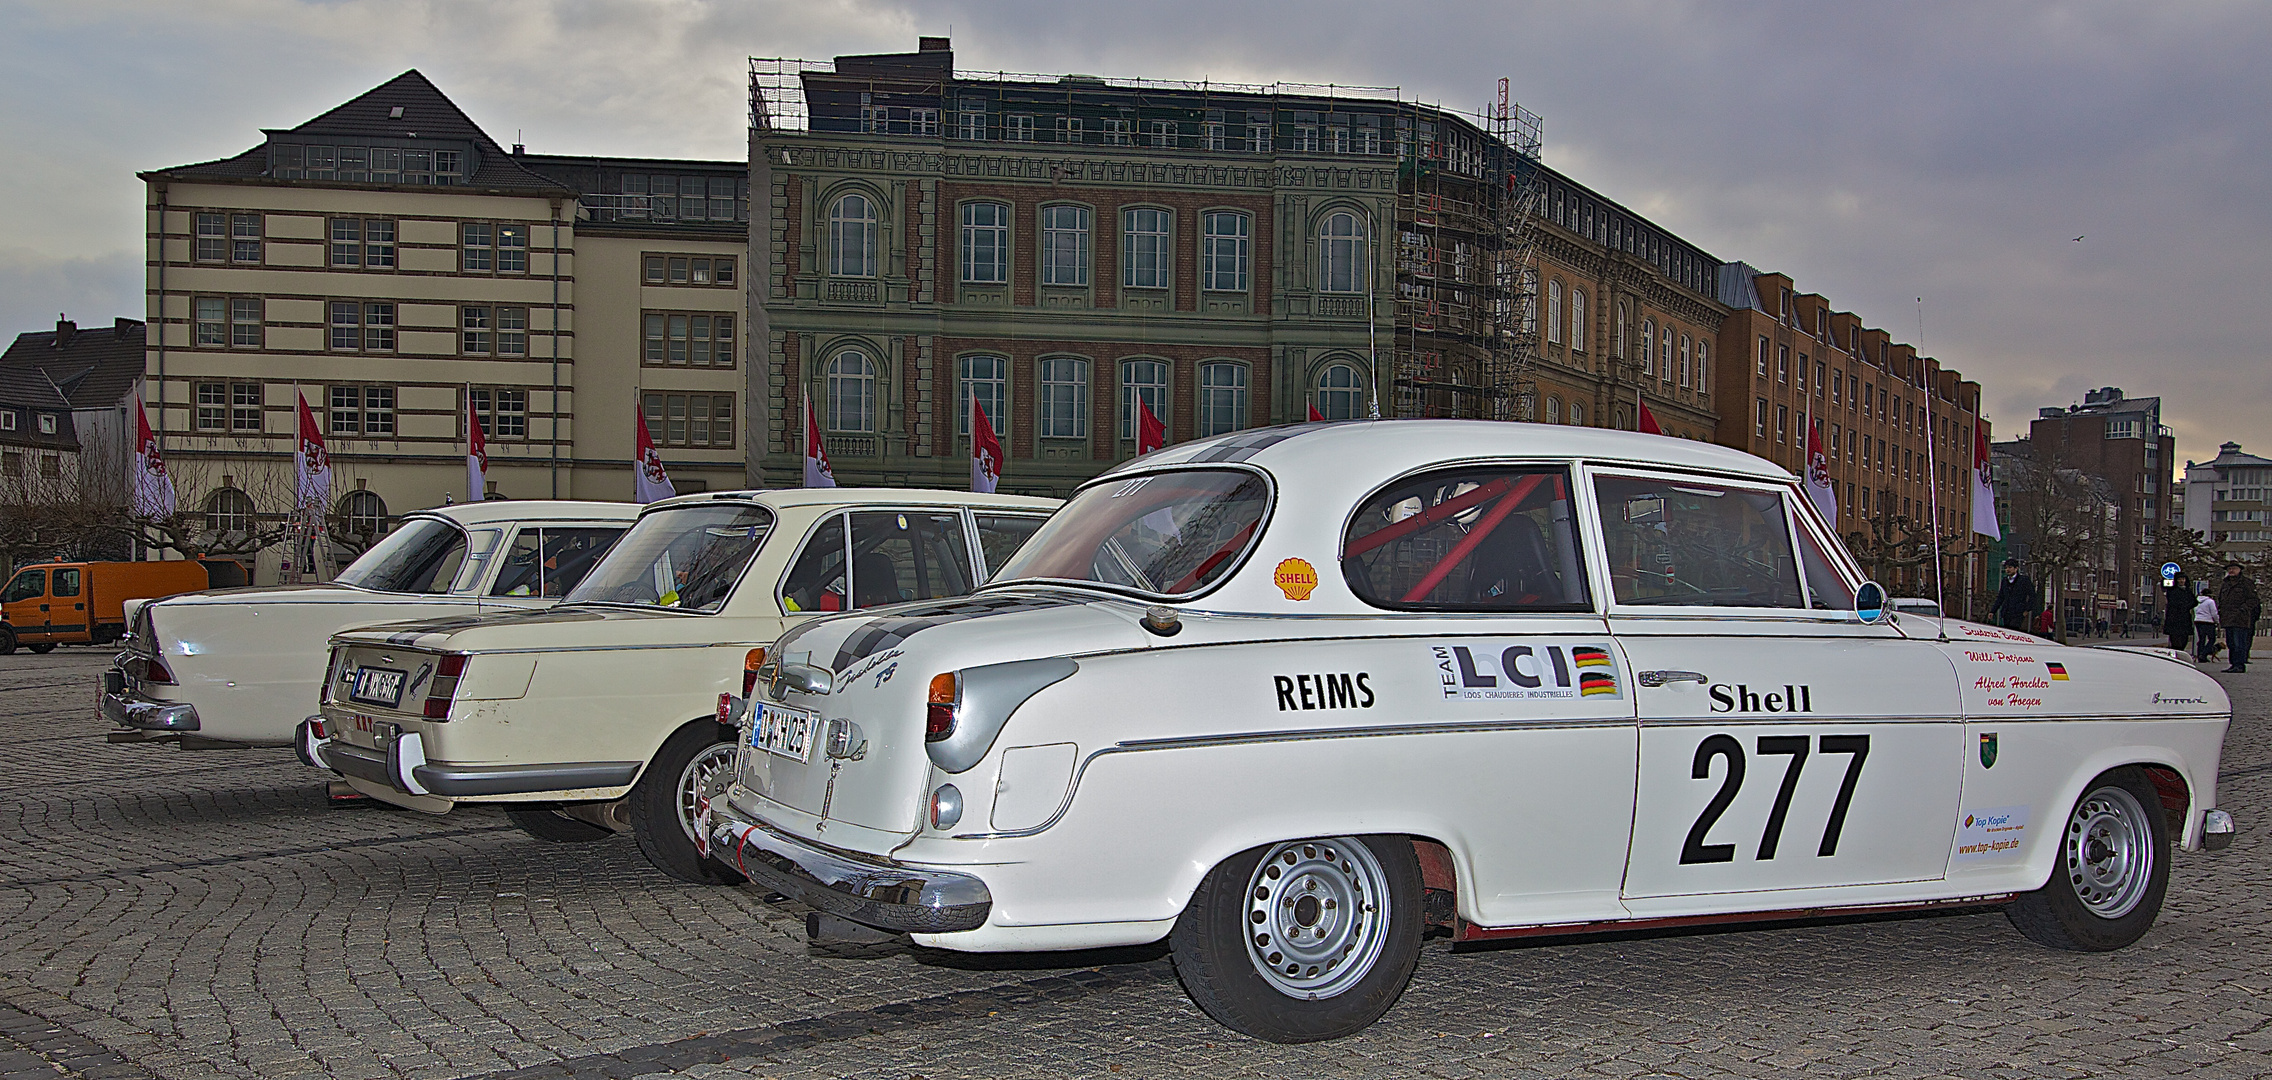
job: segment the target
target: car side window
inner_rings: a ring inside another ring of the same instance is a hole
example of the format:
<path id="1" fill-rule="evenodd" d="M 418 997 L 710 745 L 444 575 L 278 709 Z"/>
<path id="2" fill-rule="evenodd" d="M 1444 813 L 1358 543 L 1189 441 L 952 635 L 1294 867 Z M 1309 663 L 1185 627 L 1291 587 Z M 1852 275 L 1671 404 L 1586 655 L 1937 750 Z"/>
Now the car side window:
<path id="1" fill-rule="evenodd" d="M 785 613 L 846 611 L 847 577 L 844 569 L 846 550 L 846 515 L 838 514 L 830 517 L 810 535 L 783 584 L 780 599 Z"/>
<path id="2" fill-rule="evenodd" d="M 1429 473 L 1399 481 L 1368 498 L 1351 519 L 1343 542 L 1342 571 L 1350 589 L 1368 603 L 1392 609 L 1516 612 L 1580 611 L 1590 609 L 1567 473 L 1560 469 L 1506 466 L 1456 469 Z"/>
<path id="3" fill-rule="evenodd" d="M 1007 515 L 979 514 L 975 517 L 981 551 L 985 564 L 983 572 L 988 578 L 997 570 L 1039 529 L 1045 518 L 1037 515 Z"/>
<path id="4" fill-rule="evenodd" d="M 959 511 L 863 511 L 850 516 L 853 557 L 851 580 L 853 607 L 862 608 L 904 601 L 964 595 L 974 587 L 967 544 Z"/>
<path id="5" fill-rule="evenodd" d="M 1800 528 L 1799 535 L 1801 561 L 1810 607 L 1820 610 L 1850 611 L 1854 606 L 1854 591 L 1837 572 L 1828 554 L 1811 530 Z"/>
<path id="6" fill-rule="evenodd" d="M 614 528 L 553 526 L 542 528 L 522 528 L 503 557 L 503 563 L 488 594 L 494 596 L 558 598 L 566 593 L 592 568 L 624 530 Z"/>
<path id="7" fill-rule="evenodd" d="M 55 570 L 52 595 L 56 597 L 74 597 L 79 595 L 82 571 L 77 568 L 63 568 Z"/>
<path id="8" fill-rule="evenodd" d="M 11 580 L 4 597 L 0 597 L 0 602 L 14 602 L 39 597 L 46 595 L 47 572 L 43 570 L 27 570 L 19 573 Z"/>
<path id="9" fill-rule="evenodd" d="M 1781 493 L 1685 479 L 1600 476 L 1595 484 L 1615 602 L 1626 605 L 1803 608 L 1805 604 Z"/>

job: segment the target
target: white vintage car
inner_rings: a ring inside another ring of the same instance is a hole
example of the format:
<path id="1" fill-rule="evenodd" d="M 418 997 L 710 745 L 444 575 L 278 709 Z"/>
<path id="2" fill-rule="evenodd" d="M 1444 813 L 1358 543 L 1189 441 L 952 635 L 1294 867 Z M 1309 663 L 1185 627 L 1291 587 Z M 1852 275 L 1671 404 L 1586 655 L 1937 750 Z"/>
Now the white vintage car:
<path id="1" fill-rule="evenodd" d="M 321 709 L 307 727 L 313 752 L 363 794 L 413 809 L 442 814 L 461 802 L 502 803 L 509 818 L 540 840 L 595 841 L 629 831 L 656 867 L 685 881 L 717 883 L 741 878 L 698 854 L 692 814 L 695 786 L 733 758 L 733 730 L 719 723 L 721 694 L 746 694 L 762 647 L 809 614 L 968 594 L 1039 527 L 1058 500 L 931 490 L 835 488 L 693 494 L 652 504 L 606 559 L 559 606 L 540 613 L 511 613 L 369 627 L 336 635 Z"/>
<path id="2" fill-rule="evenodd" d="M 855 926 L 908 933 L 921 945 L 965 951 L 1061 950 L 1170 940 L 1180 978 L 1202 1009 L 1239 1032 L 1288 1043 L 1350 1034 L 1382 1015 L 1402 992 L 1430 924 L 1466 940 L 1834 913 L 1999 903 L 2027 936 L 2062 949 L 2116 949 L 2145 933 L 2161 905 L 2172 845 L 2221 847 L 2232 819 L 2212 807 L 2229 703 L 2218 685 L 2162 650 L 2073 649 L 1985 626 L 1892 615 L 1785 472 L 1750 455 L 1695 442 L 1593 429 L 1458 421 L 1369 421 L 1264 429 L 1177 445 L 1089 483 L 974 597 L 814 620 L 777 641 L 742 724 L 740 762 L 698 804 L 711 857 L 815 908 L 816 937 Z"/>
<path id="3" fill-rule="evenodd" d="M 222 745 L 281 746 L 292 744 L 295 731 L 313 707 L 324 670 L 326 641 L 334 631 L 376 622 L 550 606 L 583 577 L 638 515 L 636 504 L 568 501 L 490 501 L 414 512 L 328 583 L 207 591 L 148 602 L 129 614 L 130 635 L 112 670 L 103 673 L 99 712 L 115 726 L 110 742 L 172 741 L 188 747 Z"/>

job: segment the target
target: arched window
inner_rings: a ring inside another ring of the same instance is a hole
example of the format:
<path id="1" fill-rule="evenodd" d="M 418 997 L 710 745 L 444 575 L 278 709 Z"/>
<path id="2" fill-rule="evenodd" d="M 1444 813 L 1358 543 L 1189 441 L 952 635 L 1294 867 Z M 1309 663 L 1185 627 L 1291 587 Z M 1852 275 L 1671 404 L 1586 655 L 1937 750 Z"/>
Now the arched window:
<path id="1" fill-rule="evenodd" d="M 1673 375 L 1673 328 L 1668 324 L 1665 328 L 1660 343 L 1660 363 L 1657 370 L 1660 378 L 1669 382 Z"/>
<path id="2" fill-rule="evenodd" d="M 1574 351 L 1584 352 L 1587 347 L 1587 314 L 1586 295 L 1582 290 L 1572 289 L 1570 299 L 1570 348 Z"/>
<path id="3" fill-rule="evenodd" d="M 877 213 L 875 203 L 865 194 L 853 193 L 840 197 L 831 205 L 828 217 L 828 273 L 834 276 L 851 277 L 872 277 L 876 275 Z"/>
<path id="4" fill-rule="evenodd" d="M 1088 399 L 1089 365 L 1087 360 L 1075 357 L 1044 358 L 1039 365 L 1040 396 L 1038 421 L 1039 435 L 1048 438 L 1086 438 L 1088 431 Z"/>
<path id="5" fill-rule="evenodd" d="M 1627 301 L 1620 299 L 1616 306 L 1616 316 L 1614 328 L 1613 356 L 1618 359 L 1625 359 L 1628 354 L 1628 335 L 1630 323 L 1630 316 Z"/>
<path id="6" fill-rule="evenodd" d="M 208 534 L 218 536 L 234 534 L 245 535 L 252 531 L 257 512 L 254 502 L 248 494 L 234 487 L 223 487 L 215 490 L 208 496 L 205 506 L 205 527 Z"/>
<path id="7" fill-rule="evenodd" d="M 990 355 L 963 356 L 958 362 L 958 434 L 967 435 L 971 432 L 971 403 L 974 398 L 987 414 L 989 422 L 998 435 L 1007 434 L 1009 427 L 1006 409 L 1007 361 L 1005 357 Z"/>
<path id="8" fill-rule="evenodd" d="M 1201 365 L 1200 371 L 1199 427 L 1202 437 L 1243 429 L 1247 423 L 1248 381 L 1247 366 L 1234 362 L 1214 362 Z"/>
<path id="9" fill-rule="evenodd" d="M 848 349 L 836 355 L 827 366 L 825 376 L 827 400 L 825 409 L 826 429 L 835 432 L 869 433 L 875 430 L 875 411 L 876 365 L 865 352 L 857 349 Z"/>
<path id="10" fill-rule="evenodd" d="M 374 492 L 367 490 L 355 490 L 347 493 L 338 504 L 338 512 L 345 538 L 351 541 L 367 544 L 381 535 L 386 530 L 387 508 L 382 498 Z"/>
<path id="11" fill-rule="evenodd" d="M 1694 380 L 1694 388 L 1699 395 L 1707 392 L 1709 366 L 1708 341 L 1698 339 L 1695 350 L 1696 366 Z"/>
<path id="12" fill-rule="evenodd" d="M 1558 280 L 1552 280 L 1549 285 L 1548 298 L 1547 338 L 1550 343 L 1561 343 L 1563 339 L 1564 296 L 1562 283 Z"/>
<path id="13" fill-rule="evenodd" d="M 1652 319 L 1643 318 L 1640 328 L 1640 357 L 1643 373 L 1652 375 L 1656 374 L 1655 359 L 1655 325 Z"/>
<path id="14" fill-rule="evenodd" d="M 1327 366 L 1320 372 L 1316 392 L 1317 409 L 1326 420 L 1343 420 L 1356 419 L 1364 415 L 1366 390 L 1359 370 L 1350 364 L 1335 363 Z"/>
<path id="15" fill-rule="evenodd" d="M 1120 439 L 1133 440 L 1138 437 L 1137 404 L 1140 400 L 1165 429 L 1171 422 L 1167 406 L 1168 394 L 1169 366 L 1163 360 L 1134 359 L 1121 362 Z"/>
<path id="16" fill-rule="evenodd" d="M 1689 387 L 1691 380 L 1691 340 L 1688 334 L 1682 334 L 1679 339 L 1678 370 L 1678 383 L 1683 387 Z"/>
<path id="17" fill-rule="evenodd" d="M 1366 233 L 1363 224 L 1355 214 L 1344 210 L 1326 215 L 1320 226 L 1320 291 L 1335 293 L 1361 293 L 1366 291 L 1367 273 Z"/>
<path id="18" fill-rule="evenodd" d="M 1550 396 L 1545 399 L 1543 419 L 1545 423 L 1560 423 L 1561 405 L 1560 399 L 1554 396 Z"/>
<path id="19" fill-rule="evenodd" d="M 1569 404 L 1569 423 L 1583 427 L 1586 423 L 1586 410 L 1582 403 L 1574 401 Z"/>
<path id="20" fill-rule="evenodd" d="M 961 282 L 982 284 L 1007 282 L 1009 273 L 1009 235 L 1010 211 L 1007 205 L 990 202 L 975 202 L 962 206 L 961 241 Z"/>

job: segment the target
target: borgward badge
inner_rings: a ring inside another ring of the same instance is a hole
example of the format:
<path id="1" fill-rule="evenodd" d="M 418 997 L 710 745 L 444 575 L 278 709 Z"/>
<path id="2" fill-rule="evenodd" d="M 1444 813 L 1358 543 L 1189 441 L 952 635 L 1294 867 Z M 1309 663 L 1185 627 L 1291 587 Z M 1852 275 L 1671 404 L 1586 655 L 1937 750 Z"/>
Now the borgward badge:
<path id="1" fill-rule="evenodd" d="M 1998 735 L 1992 732 L 1979 734 L 1979 756 L 1983 768 L 1992 768 L 1996 762 L 1998 755 Z"/>

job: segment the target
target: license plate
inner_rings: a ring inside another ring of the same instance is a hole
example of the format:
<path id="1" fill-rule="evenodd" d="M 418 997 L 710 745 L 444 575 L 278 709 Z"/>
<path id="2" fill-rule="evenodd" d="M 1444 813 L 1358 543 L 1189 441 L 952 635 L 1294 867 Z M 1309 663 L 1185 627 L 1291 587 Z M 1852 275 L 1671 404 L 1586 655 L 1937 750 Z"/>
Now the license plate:
<path id="1" fill-rule="evenodd" d="M 761 704 L 758 720 L 752 729 L 751 744 L 754 748 L 803 763 L 809 762 L 813 736 L 819 720 L 816 713 L 770 704 Z"/>
<path id="2" fill-rule="evenodd" d="M 400 670 L 368 667 L 362 667 L 357 670 L 349 691 L 349 699 L 361 703 L 375 705 L 391 709 L 399 706 L 406 674 Z"/>

